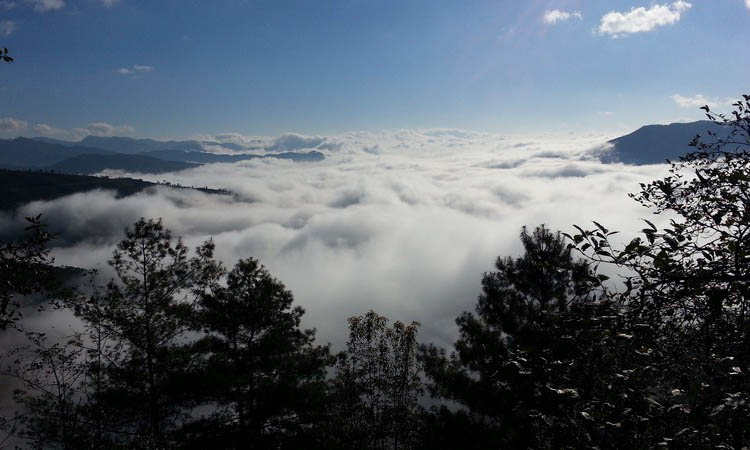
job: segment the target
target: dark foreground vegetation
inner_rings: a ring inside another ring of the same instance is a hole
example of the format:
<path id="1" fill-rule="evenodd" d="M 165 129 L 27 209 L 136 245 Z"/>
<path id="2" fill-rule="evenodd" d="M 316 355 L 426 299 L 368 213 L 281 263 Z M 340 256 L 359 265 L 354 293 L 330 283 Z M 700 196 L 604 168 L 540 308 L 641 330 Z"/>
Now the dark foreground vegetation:
<path id="1" fill-rule="evenodd" d="M 3 419 L 10 440 L 32 448 L 340 448 L 344 449 L 489 448 L 747 448 L 750 444 L 750 123 L 750 97 L 745 96 L 731 117 L 715 116 L 706 108 L 710 120 L 723 123 L 728 134 L 709 134 L 693 141 L 694 151 L 673 164 L 669 176 L 641 186 L 633 199 L 670 219 L 664 229 L 648 224 L 635 238 L 619 248 L 611 231 L 601 223 L 568 236 L 540 227 L 520 233 L 525 253 L 517 258 L 498 258 L 495 271 L 485 273 L 475 310 L 458 316 L 459 336 L 452 351 L 417 343 L 418 324 L 392 323 L 372 311 L 350 319 L 347 348 L 337 355 L 314 341 L 314 331 L 300 328 L 303 309 L 294 306 L 292 294 L 253 258 L 240 260 L 229 270 L 213 259 L 213 244 L 208 240 L 192 253 L 158 221 L 141 219 L 128 230 L 109 261 L 117 276 L 105 286 L 84 286 L 73 292 L 61 291 L 47 276 L 50 263 L 44 226 L 33 220 L 26 241 L 7 243 L 0 252 L 2 316 L 6 333 L 23 333 L 17 294 L 45 291 L 56 307 L 72 311 L 84 327 L 64 341 L 52 341 L 44 335 L 26 331 L 27 344 L 4 355 L 3 376 L 16 382 L 17 411 Z M 612 281 L 599 270 L 612 264 L 621 278 Z"/>

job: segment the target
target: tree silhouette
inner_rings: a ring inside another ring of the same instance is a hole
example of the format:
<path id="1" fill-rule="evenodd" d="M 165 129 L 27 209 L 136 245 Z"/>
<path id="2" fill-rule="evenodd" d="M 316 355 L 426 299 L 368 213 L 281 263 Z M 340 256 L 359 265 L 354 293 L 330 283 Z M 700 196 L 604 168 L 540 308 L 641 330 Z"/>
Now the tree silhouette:
<path id="1" fill-rule="evenodd" d="M 750 126 L 750 95 L 734 103 L 735 110 L 728 116 L 712 113 L 708 106 L 703 107 L 708 118 L 726 126 L 727 133 L 698 136 L 690 143 L 697 149 L 671 164 L 668 176 L 642 185 L 640 192 L 630 196 L 656 214 L 668 217 L 668 224 L 661 228 L 648 221 L 641 233 L 621 249 L 610 242 L 610 233 L 601 225 L 589 230 L 578 228 L 579 233 L 571 237 L 578 249 L 595 262 L 615 264 L 626 274 L 624 291 L 619 294 L 632 324 L 650 329 L 650 338 L 644 342 L 642 350 L 651 356 L 633 368 L 633 375 L 651 379 L 648 398 L 659 406 L 645 419 L 652 429 L 644 429 L 652 445 L 671 442 L 683 446 L 720 445 L 737 448 L 749 445 L 750 435 L 746 425 L 750 419 L 750 377 L 746 370 L 750 365 L 750 322 L 748 316 L 750 304 Z"/>
<path id="2" fill-rule="evenodd" d="M 200 297 L 195 318 L 196 330 L 203 334 L 194 347 L 193 354 L 204 361 L 198 371 L 199 387 L 206 394 L 203 400 L 215 405 L 215 411 L 207 417 L 192 424 L 186 431 L 191 433 L 191 448 L 202 448 L 206 445 L 220 445 L 224 448 L 293 448 L 310 439 L 311 422 L 315 417 L 313 411 L 323 403 L 325 369 L 331 362 L 328 347 L 314 345 L 314 330 L 300 329 L 304 309 L 293 305 L 293 295 L 256 260 L 251 258 L 238 261 L 227 277 L 226 286 L 215 286 Z"/>
<path id="3" fill-rule="evenodd" d="M 526 253 L 518 258 L 497 258 L 495 272 L 485 272 L 475 314 L 466 311 L 456 320 L 460 334 L 453 354 L 447 357 L 444 350 L 431 346 L 422 349 L 433 394 L 460 403 L 471 413 L 461 421 L 486 432 L 476 435 L 475 447 L 500 446 L 543 448 L 568 445 L 578 439 L 574 425 L 577 420 L 570 406 L 584 396 L 589 369 L 583 360 L 593 340 L 592 333 L 601 327 L 591 325 L 591 318 L 596 316 L 595 300 L 600 292 L 599 281 L 587 261 L 574 260 L 562 236 L 542 226 L 530 233 L 524 228 L 520 236 Z M 446 421 L 447 411 L 440 413 Z"/>
<path id="4" fill-rule="evenodd" d="M 419 324 L 413 321 L 409 326 L 397 321 L 388 327 L 388 319 L 371 310 L 366 314 L 349 318 L 349 337 L 346 350 L 338 355 L 335 377 L 332 381 L 334 400 L 331 435 L 329 446 L 341 448 L 386 449 L 409 449 L 415 447 L 419 429 L 417 400 L 422 392 L 421 365 L 417 359 L 417 344 L 416 337 Z"/>
<path id="5" fill-rule="evenodd" d="M 26 227 L 24 237 L 19 240 L 0 243 L 0 329 L 4 329 L 17 323 L 20 316 L 18 296 L 28 295 L 51 289 L 55 285 L 53 273 L 50 267 L 53 261 L 49 254 L 48 244 L 52 238 L 41 221 L 41 216 L 25 218 L 30 224 Z"/>
<path id="6" fill-rule="evenodd" d="M 223 274 L 223 268 L 212 258 L 213 244 L 209 241 L 197 248 L 195 256 L 189 257 L 187 248 L 179 239 L 175 242 L 169 230 L 163 228 L 161 221 L 141 219 L 126 231 L 126 237 L 118 244 L 110 263 L 117 276 L 106 287 L 101 299 L 78 303 L 76 307 L 78 316 L 105 334 L 104 357 L 94 354 L 102 364 L 91 366 L 101 385 L 93 406 L 111 421 L 105 427 L 117 434 L 116 441 L 134 448 L 162 448 L 171 446 L 187 411 L 186 406 L 191 400 L 191 394 L 183 383 L 194 361 L 187 349 L 190 341 L 192 305 L 196 297 Z"/>

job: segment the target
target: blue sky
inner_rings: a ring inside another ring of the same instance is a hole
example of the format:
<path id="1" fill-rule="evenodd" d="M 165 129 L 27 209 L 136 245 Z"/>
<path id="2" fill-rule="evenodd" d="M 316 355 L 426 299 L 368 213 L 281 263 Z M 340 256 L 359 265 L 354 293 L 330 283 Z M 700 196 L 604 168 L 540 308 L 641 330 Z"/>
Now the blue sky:
<path id="1" fill-rule="evenodd" d="M 288 131 L 312 134 L 328 134 L 346 131 L 409 128 L 460 128 L 492 132 L 628 131 L 642 124 L 701 118 L 696 106 L 708 102 L 724 110 L 729 99 L 750 91 L 750 0 L 604 1 L 562 0 L 465 1 L 367 0 L 288 1 L 216 0 L 209 2 L 181 0 L 0 0 L 0 44 L 9 48 L 16 62 L 0 66 L 0 136 L 39 135 L 67 138 L 93 133 L 159 137 L 182 137 L 229 132 L 251 135 L 273 135 Z"/>

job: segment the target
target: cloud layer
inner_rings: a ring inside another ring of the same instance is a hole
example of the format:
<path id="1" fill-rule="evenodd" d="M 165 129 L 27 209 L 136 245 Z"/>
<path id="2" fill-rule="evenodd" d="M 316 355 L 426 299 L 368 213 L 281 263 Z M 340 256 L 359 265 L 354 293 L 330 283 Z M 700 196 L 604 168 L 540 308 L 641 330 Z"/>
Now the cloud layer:
<path id="1" fill-rule="evenodd" d="M 612 136 L 593 135 L 498 136 L 453 130 L 354 133 L 324 137 L 284 137 L 272 141 L 285 148 L 319 144 L 321 138 L 330 146 L 322 163 L 303 163 L 266 159 L 203 166 L 192 170 L 155 176 L 129 175 L 159 181 L 164 179 L 186 185 L 222 187 L 237 193 L 236 197 L 206 195 L 199 192 L 162 188 L 117 200 L 111 192 L 90 192 L 25 206 L 18 217 L 42 212 L 61 239 L 54 253 L 59 263 L 107 270 L 105 263 L 124 227 L 141 217 L 162 217 L 165 224 L 192 246 L 210 237 L 216 242 L 218 256 L 229 266 L 240 257 L 256 256 L 294 292 L 297 302 L 307 310 L 305 325 L 317 327 L 320 341 L 341 344 L 345 338 L 346 318 L 372 308 L 394 319 L 422 322 L 421 339 L 448 346 L 455 337 L 454 319 L 460 311 L 473 309 L 483 272 L 491 269 L 497 255 L 517 255 L 520 250 L 518 235 L 522 226 L 544 224 L 569 231 L 572 224 L 586 224 L 592 219 L 625 230 L 638 229 L 638 218 L 647 214 L 625 195 L 643 182 L 664 173 L 664 167 L 604 165 L 587 157 L 590 151 Z M 0 221 L 6 230 L 20 225 L 8 216 Z M 254 142 L 257 138 L 232 135 L 230 139 Z"/>
<path id="2" fill-rule="evenodd" d="M 656 4 L 648 8 L 643 7 L 633 8 L 628 12 L 621 12 L 613 11 L 606 14 L 602 17 L 597 31 L 601 34 L 609 35 L 613 37 L 619 37 L 630 34 L 653 31 L 657 27 L 674 24 L 680 20 L 682 14 L 693 6 L 689 3 L 683 0 L 679 0 L 669 4 Z"/>

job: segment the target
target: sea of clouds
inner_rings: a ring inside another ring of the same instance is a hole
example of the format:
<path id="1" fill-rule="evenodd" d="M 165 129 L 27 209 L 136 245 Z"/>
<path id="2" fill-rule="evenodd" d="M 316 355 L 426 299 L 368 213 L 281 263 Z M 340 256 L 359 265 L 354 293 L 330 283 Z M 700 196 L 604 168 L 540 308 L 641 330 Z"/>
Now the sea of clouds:
<path id="1" fill-rule="evenodd" d="M 455 316 L 474 307 L 483 272 L 491 270 L 497 256 L 517 256 L 521 254 L 520 227 L 542 224 L 570 233 L 573 223 L 588 227 L 593 219 L 623 231 L 621 241 L 633 236 L 650 213 L 626 196 L 638 190 L 639 184 L 665 175 L 665 165 L 637 166 L 601 163 L 593 156 L 611 136 L 596 134 L 574 134 L 507 136 L 451 130 L 401 131 L 376 133 L 353 133 L 324 137 L 288 135 L 268 140 L 230 134 L 209 137 L 216 142 L 258 145 L 278 151 L 316 149 L 325 153 L 325 161 L 311 163 L 269 159 L 249 160 L 233 164 L 214 164 L 169 174 L 105 173 L 192 186 L 220 188 L 235 192 L 233 196 L 209 195 L 197 191 L 159 188 L 118 200 L 112 192 L 94 191 L 24 206 L 19 216 L 42 213 L 59 238 L 54 254 L 59 264 L 99 268 L 105 277 L 109 275 L 106 262 L 125 227 L 141 217 L 163 218 L 164 224 L 193 247 L 209 237 L 216 243 L 217 255 L 229 268 L 239 258 L 256 257 L 293 292 L 297 303 L 306 309 L 304 326 L 317 328 L 319 341 L 339 348 L 346 338 L 346 318 L 372 309 L 394 320 L 421 322 L 420 340 L 449 347 L 456 337 Z M 13 219 L 4 217 L 0 226 L 11 227 Z"/>

